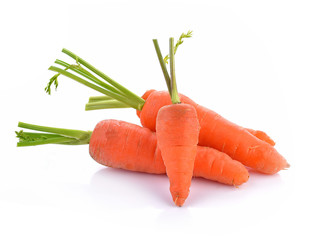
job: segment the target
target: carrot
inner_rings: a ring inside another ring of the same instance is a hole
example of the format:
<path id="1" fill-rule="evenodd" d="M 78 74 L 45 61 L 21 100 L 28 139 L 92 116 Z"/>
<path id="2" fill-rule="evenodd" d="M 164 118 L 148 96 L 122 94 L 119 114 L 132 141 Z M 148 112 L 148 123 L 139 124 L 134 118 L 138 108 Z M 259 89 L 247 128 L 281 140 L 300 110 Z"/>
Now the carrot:
<path id="1" fill-rule="evenodd" d="M 170 190 L 173 200 L 177 206 L 182 206 L 189 195 L 189 190 L 191 183 L 196 155 L 199 136 L 200 127 L 195 108 L 192 105 L 181 103 L 177 92 L 174 62 L 174 39 L 170 37 L 170 55 L 171 82 L 168 89 L 171 95 L 171 100 L 173 104 L 161 107 L 158 113 L 156 120 L 156 134 L 158 143 L 166 169 L 166 172 L 170 182 Z M 157 49 L 158 47 L 157 39 L 153 39 L 154 43 Z"/>
<path id="2" fill-rule="evenodd" d="M 284 157 L 279 154 L 273 146 L 274 142 L 264 133 L 257 131 L 248 130 L 225 119 L 213 111 L 195 103 L 186 96 L 180 95 L 181 102 L 189 104 L 194 106 L 197 112 L 201 128 L 199 136 L 199 144 L 205 146 L 209 146 L 226 153 L 231 157 L 260 172 L 268 174 L 274 174 L 281 170 L 289 167 L 289 165 Z M 160 108 L 171 103 L 169 94 L 165 92 L 152 91 L 146 100 L 138 96 L 119 84 L 78 56 L 64 48 L 62 51 L 74 59 L 79 65 L 71 65 L 56 59 L 56 63 L 65 67 L 65 70 L 52 66 L 49 69 L 58 73 L 52 78 L 47 87 L 47 92 L 52 83 L 56 80 L 57 76 L 61 74 L 70 78 L 101 93 L 110 98 L 109 103 L 107 100 L 88 103 L 85 110 L 109 108 L 113 106 L 117 108 L 131 107 L 141 111 L 140 118 L 142 125 L 152 130 L 155 130 L 156 118 Z M 67 71 L 71 70 L 89 80 L 89 81 Z M 106 84 L 90 72 L 99 76 L 111 85 Z M 163 70 L 165 64 L 163 60 L 158 58 Z M 165 78 L 169 78 L 165 71 L 163 71 Z"/>
<path id="3" fill-rule="evenodd" d="M 147 90 L 142 96 L 141 98 L 145 100 L 146 105 L 144 114 L 141 118 L 141 112 L 144 110 L 136 110 L 136 114 L 140 119 L 143 126 L 155 131 L 155 127 L 156 123 L 157 122 L 152 119 L 156 119 L 157 112 L 160 107 L 171 104 L 170 96 L 169 96 L 168 92 L 162 91 L 157 91 L 153 89 L 149 90 Z M 253 135 L 259 139 L 268 143 L 273 146 L 275 146 L 275 142 L 264 132 L 263 131 L 246 128 L 245 128 L 249 133 Z M 198 107 L 198 104 L 197 104 L 183 94 L 179 94 L 180 98 L 183 103 L 187 103 L 193 105 L 194 107 Z M 149 103 L 147 105 L 147 100 L 153 92 L 153 98 L 149 99 Z M 205 110 L 207 109 L 203 106 L 202 108 L 197 111 Z M 153 107 L 153 111 L 149 110 Z M 150 104 L 154 107 L 149 106 Z M 90 98 L 93 99 L 93 97 Z"/>
<path id="4" fill-rule="evenodd" d="M 227 154 L 232 158 L 241 162 L 247 166 L 255 169 L 260 172 L 268 174 L 274 174 L 281 170 L 290 167 L 284 157 L 280 155 L 272 145 L 258 138 L 262 137 L 268 141 L 273 141 L 269 138 L 266 138 L 267 135 L 263 135 L 256 131 L 254 133 L 260 134 L 257 139 L 251 132 L 253 130 L 248 130 L 233 123 L 227 120 L 213 111 L 197 104 L 187 97 L 183 95 L 180 95 L 181 102 L 189 104 L 195 107 L 201 127 L 199 137 L 199 145 L 204 146 L 209 146 Z M 153 91 L 148 97 L 140 114 L 140 119 L 143 126 L 151 129 L 155 128 L 157 112 L 163 106 L 169 104 L 170 98 L 169 94 L 164 91 Z"/>
<path id="5" fill-rule="evenodd" d="M 92 158 L 102 165 L 129 170 L 157 174 L 166 174 L 166 169 L 161 154 L 160 150 L 157 145 L 157 141 L 156 134 L 148 129 L 127 122 L 114 120 L 103 120 L 97 124 L 91 136 L 89 147 L 89 151 Z M 240 185 L 248 180 L 249 174 L 246 168 L 239 162 L 232 159 L 227 155 L 212 148 L 197 146 L 197 153 L 194 167 L 193 176 L 207 179 L 230 185 Z"/>
<path id="6" fill-rule="evenodd" d="M 103 120 L 97 124 L 93 131 L 86 131 L 56 128 L 47 127 L 29 124 L 21 122 L 18 125 L 19 127 L 38 131 L 42 132 L 26 132 L 22 130 L 16 133 L 19 140 L 17 147 L 47 144 L 78 145 L 89 144 L 89 152 L 92 158 L 100 164 L 109 167 L 139 172 L 155 174 L 165 174 L 166 170 L 157 143 L 156 134 L 148 129 L 127 122 L 115 120 Z M 195 177 L 200 177 L 225 184 L 239 186 L 248 180 L 249 174 L 247 170 L 240 162 L 233 160 L 227 155 L 211 148 L 198 146 L 193 175 Z"/>

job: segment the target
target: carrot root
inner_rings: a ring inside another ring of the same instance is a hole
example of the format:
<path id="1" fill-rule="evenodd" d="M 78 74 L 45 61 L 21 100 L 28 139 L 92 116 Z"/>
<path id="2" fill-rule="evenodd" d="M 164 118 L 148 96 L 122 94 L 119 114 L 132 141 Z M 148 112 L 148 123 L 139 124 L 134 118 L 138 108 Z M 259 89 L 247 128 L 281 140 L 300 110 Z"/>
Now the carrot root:
<path id="1" fill-rule="evenodd" d="M 98 123 L 91 136 L 89 147 L 89 151 L 92 158 L 99 163 L 108 167 L 119 168 L 132 171 L 142 172 L 156 174 L 166 174 L 166 170 L 163 161 L 160 150 L 157 146 L 156 134 L 148 129 L 140 126 L 122 121 L 114 120 L 105 120 Z M 199 177 L 229 185 L 240 185 L 248 181 L 249 177 L 249 172 L 241 163 L 232 159 L 227 155 L 215 149 L 207 147 L 197 146 L 197 151 L 193 173 L 193 177 Z"/>
<path id="2" fill-rule="evenodd" d="M 239 161 L 245 165 L 265 174 L 274 174 L 283 169 L 288 167 L 286 159 L 281 155 L 277 151 L 272 145 L 266 141 L 259 139 L 265 136 L 259 133 L 259 138 L 252 134 L 246 129 L 235 124 L 227 120 L 213 111 L 197 104 L 187 97 L 181 94 L 179 94 L 182 103 L 190 104 L 195 107 L 201 127 L 199 137 L 199 145 L 212 147 L 229 155 L 230 157 Z M 155 131 L 155 129 L 157 114 L 160 108 L 171 103 L 170 97 L 168 93 L 163 91 L 152 91 L 148 97 L 140 113 L 140 119 L 143 126 Z"/>

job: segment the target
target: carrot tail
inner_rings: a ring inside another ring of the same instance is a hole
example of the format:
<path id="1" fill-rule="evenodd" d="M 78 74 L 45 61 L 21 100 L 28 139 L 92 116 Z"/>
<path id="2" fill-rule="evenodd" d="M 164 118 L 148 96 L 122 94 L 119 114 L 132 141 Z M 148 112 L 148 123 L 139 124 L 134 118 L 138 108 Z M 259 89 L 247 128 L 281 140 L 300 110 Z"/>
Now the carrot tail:
<path id="1" fill-rule="evenodd" d="M 227 155 L 215 149 L 207 147 L 202 147 L 198 146 L 196 159 L 194 169 L 194 176 L 199 177 L 205 177 L 209 174 L 211 180 L 230 185 L 238 186 L 248 181 L 249 177 L 249 173 L 247 169 L 239 162 L 234 160 Z"/>
<path id="2" fill-rule="evenodd" d="M 283 169 L 286 168 L 288 163 L 284 157 L 278 153 L 276 149 L 268 143 L 257 138 L 241 127 L 231 122 L 214 112 L 199 105 L 197 110 L 199 119 L 203 119 L 200 123 L 201 127 L 199 138 L 199 145 L 212 147 L 229 155 L 230 157 L 239 161 L 245 165 L 265 174 L 274 174 Z"/>
<path id="3" fill-rule="evenodd" d="M 259 139 L 268 143 L 273 146 L 275 146 L 275 144 L 274 140 L 271 139 L 265 132 L 258 130 L 257 130 L 246 128 L 247 131 Z"/>

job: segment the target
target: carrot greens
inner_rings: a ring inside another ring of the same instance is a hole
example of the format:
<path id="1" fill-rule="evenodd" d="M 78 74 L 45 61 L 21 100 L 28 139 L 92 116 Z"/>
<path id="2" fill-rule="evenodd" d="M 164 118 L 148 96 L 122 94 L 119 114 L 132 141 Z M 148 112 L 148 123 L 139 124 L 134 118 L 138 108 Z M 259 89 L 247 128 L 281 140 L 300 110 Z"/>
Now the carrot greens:
<path id="1" fill-rule="evenodd" d="M 184 42 L 183 39 L 186 38 L 191 38 L 192 36 L 192 32 L 194 32 L 189 30 L 186 34 L 184 33 L 182 33 L 174 48 L 174 54 L 176 54 L 176 52 L 179 46 Z M 168 61 L 168 60 L 170 57 L 171 56 L 167 55 L 164 57 L 164 61 L 167 65 Z"/>
<path id="2" fill-rule="evenodd" d="M 172 90 L 171 92 L 171 80 L 166 67 L 165 62 L 163 59 L 162 55 L 157 39 L 153 39 L 154 46 L 156 51 L 161 68 L 167 85 L 169 93 L 171 94 Z"/>
<path id="3" fill-rule="evenodd" d="M 133 108 L 139 110 L 141 110 L 145 102 L 146 101 L 117 82 L 74 53 L 65 48 L 61 51 L 76 61 L 75 64 L 70 64 L 64 61 L 57 59 L 54 63 L 63 67 L 64 69 L 54 66 L 50 66 L 48 69 L 57 73 L 49 80 L 45 90 L 50 96 L 51 92 L 51 88 L 54 84 L 56 90 L 59 84 L 58 77 L 61 75 L 65 76 L 105 95 L 103 96 L 91 97 L 85 107 L 85 110 L 91 110 L 113 108 Z M 158 56 L 169 90 L 171 88 L 170 77 L 166 69 L 166 64 L 171 55 L 167 55 L 164 59 L 160 53 Z M 173 49 L 174 55 L 176 52 L 178 47 L 183 43 L 183 39 L 192 37 L 192 31 L 188 31 L 187 33 L 182 33 Z M 156 41 L 154 41 L 156 51 L 161 52 Z"/>
<path id="4" fill-rule="evenodd" d="M 77 65 L 71 65 L 65 62 L 60 60 L 56 60 L 55 63 L 65 67 L 65 69 L 53 66 L 49 67 L 49 70 L 57 72 L 50 80 L 45 90 L 49 95 L 51 92 L 51 87 L 53 82 L 57 88 L 58 84 L 57 79 L 61 74 L 76 81 L 86 86 L 117 100 L 127 106 L 137 109 L 141 109 L 145 101 L 141 98 L 113 80 L 103 73 L 98 70 L 87 62 L 73 53 L 66 49 L 61 50 L 71 57 L 76 59 Z M 109 83 L 104 82 L 86 69 L 87 68 L 99 76 L 107 82 Z M 73 73 L 69 72 L 70 69 Z M 86 68 L 82 67 L 85 66 Z"/>
<path id="5" fill-rule="evenodd" d="M 69 129 L 59 128 L 48 127 L 19 122 L 17 127 L 38 131 L 40 132 L 25 132 L 22 130 L 16 132 L 16 137 L 20 140 L 17 144 L 18 147 L 27 146 L 31 146 L 47 144 L 56 144 L 77 145 L 88 144 L 92 133 L 92 131 L 85 131 Z"/>
<path id="6" fill-rule="evenodd" d="M 174 38 L 170 38 L 169 42 L 170 48 L 170 55 L 169 53 L 170 59 L 170 65 L 171 83 L 171 99 L 173 104 L 181 103 L 180 102 L 180 100 L 178 94 L 176 81 L 175 66 L 175 61 L 174 54 L 175 56 L 174 49 Z"/>

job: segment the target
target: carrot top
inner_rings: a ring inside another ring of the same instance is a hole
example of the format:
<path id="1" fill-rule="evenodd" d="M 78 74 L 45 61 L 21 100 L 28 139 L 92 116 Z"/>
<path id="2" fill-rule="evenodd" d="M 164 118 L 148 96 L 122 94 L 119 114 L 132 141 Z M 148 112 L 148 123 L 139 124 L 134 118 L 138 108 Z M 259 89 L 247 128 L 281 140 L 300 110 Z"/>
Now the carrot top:
<path id="1" fill-rule="evenodd" d="M 86 110 L 91 110 L 111 108 L 133 108 L 139 110 L 141 110 L 145 102 L 145 100 L 135 94 L 108 76 L 74 53 L 64 48 L 62 52 L 74 59 L 77 64 L 70 64 L 57 59 L 55 63 L 66 68 L 63 69 L 55 66 L 50 66 L 49 70 L 57 72 L 50 80 L 46 86 L 45 90 L 50 96 L 52 84 L 57 88 L 59 84 L 57 78 L 61 75 L 65 76 L 101 93 L 104 94 L 101 96 L 91 97 L 86 105 Z M 192 31 L 187 31 L 189 32 L 181 34 L 181 35 L 174 48 L 174 54 L 176 53 L 177 49 L 183 42 L 183 38 L 190 38 L 192 35 Z M 168 54 L 162 61 L 165 66 L 169 58 Z"/>
<path id="2" fill-rule="evenodd" d="M 75 130 L 71 129 L 57 128 L 42 126 L 19 122 L 17 127 L 34 130 L 40 132 L 25 132 L 21 129 L 19 132 L 15 132 L 18 139 L 20 140 L 17 144 L 18 147 L 27 146 L 33 146 L 47 144 L 55 144 L 76 145 L 80 145 L 89 143 L 92 131 L 87 131 Z"/>
<path id="3" fill-rule="evenodd" d="M 166 81 L 169 93 L 170 94 L 172 103 L 175 104 L 180 103 L 180 100 L 178 95 L 176 79 L 175 68 L 175 59 L 174 54 L 175 56 L 174 49 L 174 38 L 170 38 L 169 43 L 169 49 L 170 69 L 170 73 L 171 77 L 170 78 L 166 67 L 163 60 L 159 59 L 163 59 L 158 43 L 157 39 L 153 39 L 153 41 L 158 58 L 164 75 L 165 81 Z"/>
<path id="4" fill-rule="evenodd" d="M 55 63 L 65 67 L 65 70 L 54 66 L 49 67 L 49 70 L 57 72 L 50 80 L 45 90 L 49 95 L 51 92 L 51 86 L 54 82 L 55 87 L 59 86 L 58 85 L 57 79 L 59 75 L 63 75 L 68 77 L 86 86 L 117 100 L 120 102 L 122 107 L 124 107 L 126 103 L 130 107 L 137 109 L 141 109 L 145 101 L 141 98 L 109 77 L 75 54 L 64 48 L 62 51 L 64 53 L 76 60 L 76 64 L 71 65 L 65 62 L 60 60 L 56 60 Z M 106 83 L 99 79 L 100 77 L 108 83 Z M 79 74 L 81 76 L 77 76 L 75 73 Z M 69 72 L 70 69 L 74 73 Z M 90 71 L 86 70 L 89 69 Z"/>

